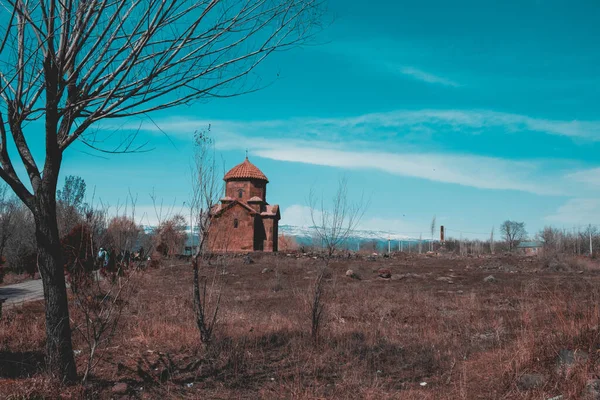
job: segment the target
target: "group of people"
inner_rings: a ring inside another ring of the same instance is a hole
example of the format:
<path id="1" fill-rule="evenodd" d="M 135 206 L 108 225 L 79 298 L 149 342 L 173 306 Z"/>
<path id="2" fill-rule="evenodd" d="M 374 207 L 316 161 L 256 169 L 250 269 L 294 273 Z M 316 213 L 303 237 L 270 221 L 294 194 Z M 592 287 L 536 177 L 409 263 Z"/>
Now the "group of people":
<path id="1" fill-rule="evenodd" d="M 114 257 L 110 250 L 103 247 L 101 247 L 97 255 L 97 263 L 100 269 L 111 271 L 115 269 L 114 267 L 118 264 L 120 266 L 125 268 L 129 267 L 132 261 L 141 261 L 143 258 L 144 250 L 142 246 L 138 251 L 131 253 L 129 250 L 121 251 Z"/>

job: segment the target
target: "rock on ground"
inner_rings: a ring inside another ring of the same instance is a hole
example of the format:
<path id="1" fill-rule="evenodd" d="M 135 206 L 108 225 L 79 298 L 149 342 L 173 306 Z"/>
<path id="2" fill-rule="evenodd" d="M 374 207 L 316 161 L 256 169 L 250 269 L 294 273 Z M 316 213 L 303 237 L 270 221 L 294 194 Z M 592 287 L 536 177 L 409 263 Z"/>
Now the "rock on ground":
<path id="1" fill-rule="evenodd" d="M 523 390 L 527 390 L 539 388 L 543 387 L 546 383 L 548 379 L 546 375 L 535 373 L 530 374 L 525 374 L 520 377 L 519 378 L 517 383 L 519 388 Z"/>
<path id="2" fill-rule="evenodd" d="M 127 393 L 129 388 L 128 387 L 127 383 L 121 382 L 119 382 L 112 387 L 112 393 L 115 394 L 120 395 L 125 394 Z"/>
<path id="3" fill-rule="evenodd" d="M 359 275 L 354 272 L 354 271 L 350 269 L 346 271 L 345 276 L 354 279 L 360 279 Z"/>
<path id="4" fill-rule="evenodd" d="M 498 281 L 493 275 L 489 275 L 483 279 L 484 282 L 489 283 L 494 283 Z"/>
<path id="5" fill-rule="evenodd" d="M 585 399 L 592 400 L 600 400 L 600 379 L 589 379 L 586 384 L 585 391 Z"/>
<path id="6" fill-rule="evenodd" d="M 578 365 L 584 364 L 588 361 L 589 357 L 588 353 L 581 350 L 577 350 L 561 349 L 558 354 L 556 364 L 556 372 L 561 375 L 565 375 L 569 373 L 570 370 Z"/>
<path id="7" fill-rule="evenodd" d="M 382 268 L 377 271 L 379 277 L 386 279 L 390 279 L 392 275 L 391 270 L 387 268 Z"/>

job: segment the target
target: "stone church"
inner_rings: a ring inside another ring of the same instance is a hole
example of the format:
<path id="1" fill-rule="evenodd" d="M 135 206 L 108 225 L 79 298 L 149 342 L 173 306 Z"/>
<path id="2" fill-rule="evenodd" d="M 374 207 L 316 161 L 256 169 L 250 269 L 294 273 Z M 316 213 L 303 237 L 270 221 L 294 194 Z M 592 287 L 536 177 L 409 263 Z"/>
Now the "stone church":
<path id="1" fill-rule="evenodd" d="M 274 252 L 278 250 L 278 223 L 280 219 L 279 205 L 268 205 L 266 198 L 267 177 L 254 165 L 246 158 L 242 163 L 237 165 L 225 174 L 224 179 L 226 183 L 225 190 L 225 195 L 211 211 L 211 220 L 208 238 L 209 250 L 215 252 L 238 252 L 257 251 Z"/>

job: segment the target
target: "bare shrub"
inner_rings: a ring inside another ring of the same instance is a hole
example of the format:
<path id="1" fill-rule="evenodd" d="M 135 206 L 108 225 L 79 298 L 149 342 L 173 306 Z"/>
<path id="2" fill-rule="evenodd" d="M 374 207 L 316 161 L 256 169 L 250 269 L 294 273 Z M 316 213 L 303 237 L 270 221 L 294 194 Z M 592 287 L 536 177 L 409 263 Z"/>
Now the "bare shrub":
<path id="1" fill-rule="evenodd" d="M 331 208 L 327 207 L 323 198 L 318 199 L 312 189 L 309 195 L 309 204 L 313 226 L 316 237 L 323 243 L 325 250 L 323 257 L 323 264 L 318 270 L 316 279 L 312 288 L 311 323 L 311 335 L 315 343 L 318 342 L 321 323 L 325 308 L 324 298 L 325 294 L 324 282 L 326 273 L 332 258 L 338 250 L 350 236 L 360 221 L 366 210 L 367 206 L 362 196 L 358 202 L 349 202 L 346 179 L 341 179 L 338 184 L 338 188 L 332 200 Z"/>
<path id="2" fill-rule="evenodd" d="M 36 243 L 35 236 L 35 226 L 32 213 L 20 202 L 15 202 L 14 206 L 11 210 L 12 215 L 10 219 L 12 222 L 6 226 L 11 231 L 7 235 L 7 241 L 2 255 L 6 258 L 6 268 L 13 273 L 20 274 L 26 272 L 32 277 L 37 271 Z"/>
<path id="3" fill-rule="evenodd" d="M 279 251 L 284 252 L 295 251 L 299 249 L 299 246 L 295 238 L 290 236 L 285 236 L 284 234 L 280 234 L 278 238 L 278 247 Z"/>
<path id="4" fill-rule="evenodd" d="M 9 196 L 8 188 L 5 184 L 1 184 L 0 187 L 0 257 L 5 256 L 5 251 L 12 238 L 15 234 L 15 232 L 19 223 L 18 219 L 19 215 L 19 200 L 13 196 Z"/>
<path id="5" fill-rule="evenodd" d="M 315 342 L 318 342 L 322 319 L 325 307 L 325 304 L 323 299 L 324 293 L 324 289 L 325 269 L 321 268 L 314 283 L 312 290 L 311 319 L 311 336 Z"/>
<path id="6" fill-rule="evenodd" d="M 79 324 L 74 325 L 74 331 L 82 338 L 85 345 L 86 362 L 82 380 L 84 384 L 88 379 L 90 374 L 102 359 L 102 353 L 109 345 L 116 331 L 122 313 L 132 292 L 135 274 L 138 268 L 129 269 L 129 262 L 119 262 L 113 258 L 111 266 L 102 270 L 107 279 L 100 280 L 98 275 L 94 274 L 96 248 L 94 244 L 93 229 L 83 224 L 74 227 L 68 235 L 63 238 L 62 243 L 66 271 L 74 306 L 81 316 Z"/>
<path id="7" fill-rule="evenodd" d="M 84 201 L 86 190 L 86 184 L 82 177 L 70 175 L 65 177 L 65 182 L 62 190 L 58 190 L 56 195 L 57 201 L 57 214 L 59 233 L 61 238 L 69 233 L 77 225 L 83 222 L 84 217 L 83 213 L 84 207 Z"/>
<path id="8" fill-rule="evenodd" d="M 82 382 L 85 383 L 93 370 L 103 359 L 103 352 L 110 344 L 118 327 L 120 318 L 134 289 L 134 283 L 138 268 L 123 271 L 119 265 L 118 275 L 123 277 L 118 280 L 102 280 L 92 279 L 81 282 L 77 287 L 71 286 L 74 299 L 73 303 L 81 315 L 81 323 L 74 325 L 74 329 L 81 337 L 86 347 L 85 351 L 86 361 Z"/>
<path id="9" fill-rule="evenodd" d="M 217 267 L 214 271 L 210 286 L 208 286 L 208 280 L 207 276 L 199 276 L 198 258 L 194 257 L 193 262 L 193 300 L 196 322 L 200 335 L 201 342 L 207 346 L 212 340 L 213 332 L 216 324 L 222 296 L 224 281 L 222 277 L 224 270 L 222 260 Z"/>
<path id="10" fill-rule="evenodd" d="M 77 292 L 79 288 L 89 285 L 94 267 L 95 253 L 91 231 L 87 225 L 79 224 L 71 229 L 71 230 L 61 241 L 65 266 L 65 273 L 72 292 Z"/>
<path id="11" fill-rule="evenodd" d="M 135 246 L 142 231 L 142 228 L 137 224 L 133 218 L 126 216 L 119 216 L 111 219 L 108 226 L 106 234 L 106 241 L 119 252 L 120 261 L 128 262 L 133 259 L 132 254 Z"/>
<path id="12" fill-rule="evenodd" d="M 176 214 L 159 224 L 154 233 L 154 246 L 157 252 L 161 254 L 162 256 L 171 257 L 175 255 L 182 254 L 186 238 L 186 224 L 185 219 L 181 214 Z"/>
<path id="13" fill-rule="evenodd" d="M 193 196 L 191 203 L 198 234 L 198 246 L 192 259 L 193 275 L 193 299 L 195 319 L 200 335 L 201 342 L 207 345 L 211 342 L 214 328 L 217 321 L 224 281 L 224 257 L 217 257 L 217 266 L 214 270 L 211 285 L 207 286 L 208 276 L 200 276 L 200 268 L 206 266 L 212 256 L 208 250 L 210 241 L 216 238 L 209 238 L 210 226 L 212 219 L 211 213 L 217 202 L 220 194 L 223 190 L 223 186 L 220 181 L 213 139 L 209 135 L 209 130 L 195 133 L 194 163 L 192 169 L 192 180 L 191 184 Z"/>

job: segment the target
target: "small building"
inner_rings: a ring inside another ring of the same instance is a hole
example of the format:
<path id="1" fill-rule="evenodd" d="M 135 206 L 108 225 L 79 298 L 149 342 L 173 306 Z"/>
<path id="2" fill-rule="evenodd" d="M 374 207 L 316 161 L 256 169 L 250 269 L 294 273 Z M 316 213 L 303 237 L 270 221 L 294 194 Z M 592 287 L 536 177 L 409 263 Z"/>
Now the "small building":
<path id="1" fill-rule="evenodd" d="M 209 250 L 215 252 L 236 252 L 259 251 L 274 252 L 278 251 L 278 223 L 280 219 L 279 205 L 269 205 L 266 200 L 267 177 L 254 165 L 246 158 L 242 163 L 237 165 L 227 172 L 223 178 L 226 183 L 224 196 L 220 201 L 211 211 L 211 222 L 209 227 L 208 244 Z"/>
<path id="2" fill-rule="evenodd" d="M 517 250 L 524 253 L 526 255 L 536 255 L 540 254 L 543 248 L 543 243 L 535 241 L 526 241 L 524 242 L 520 242 L 517 246 Z"/>

